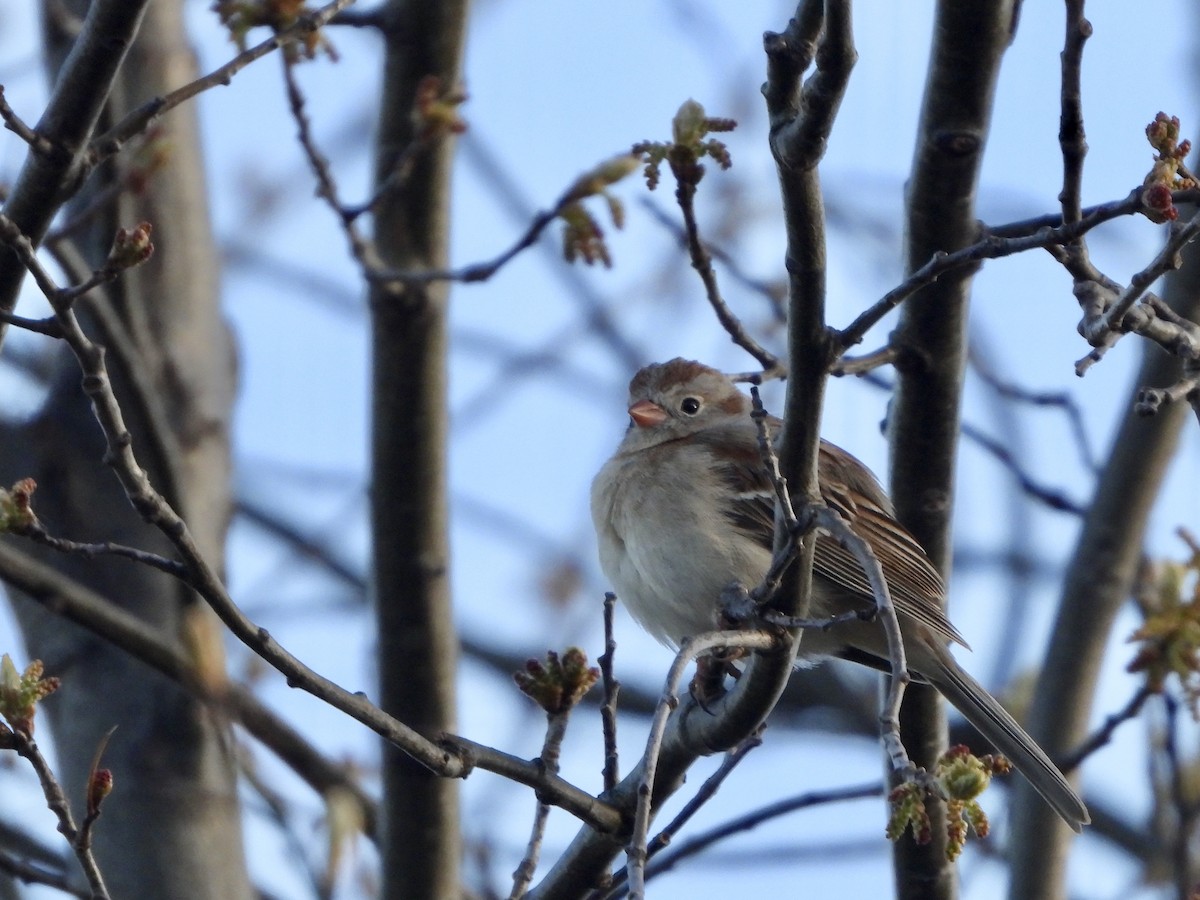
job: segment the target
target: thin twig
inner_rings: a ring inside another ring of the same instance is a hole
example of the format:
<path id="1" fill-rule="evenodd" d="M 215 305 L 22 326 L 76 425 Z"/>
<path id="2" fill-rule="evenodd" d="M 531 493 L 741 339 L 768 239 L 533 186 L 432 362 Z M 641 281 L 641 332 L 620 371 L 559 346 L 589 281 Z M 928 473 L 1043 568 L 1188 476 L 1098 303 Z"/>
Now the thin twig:
<path id="1" fill-rule="evenodd" d="M 821 529 L 854 555 L 870 584 L 875 602 L 874 610 L 885 632 L 892 673 L 884 706 L 880 715 L 881 739 L 896 772 L 910 774 L 914 768 L 899 736 L 899 708 L 910 677 L 899 622 L 882 567 L 869 544 L 834 510 L 824 504 L 810 503 L 805 505 L 803 520 L 799 520 L 792 507 L 787 484 L 781 473 L 772 443 L 766 414 L 756 387 L 752 386 L 752 414 L 757 426 L 761 454 L 776 495 L 784 526 L 791 538 L 774 556 L 771 567 L 760 588 L 756 588 L 753 596 L 761 599 L 772 596 L 799 546 L 800 538 L 812 528 Z M 794 625 L 811 622 L 807 619 L 795 620 L 785 616 L 786 621 Z M 826 620 L 811 621 L 812 627 L 826 627 Z M 851 618 L 860 618 L 863 614 L 855 611 Z"/>
<path id="2" fill-rule="evenodd" d="M 922 288 L 937 281 L 942 275 L 962 267 L 974 265 L 984 260 L 1002 258 L 1037 248 L 1059 247 L 1071 243 L 1092 229 L 1117 217 L 1135 214 L 1143 209 L 1141 187 L 1135 189 L 1123 200 L 1095 208 L 1091 215 L 1077 222 L 1054 226 L 1042 225 L 1031 232 L 1003 235 L 1014 228 L 991 229 L 981 240 L 950 253 L 939 252 L 851 322 L 838 336 L 843 351 L 860 342 L 869 330 L 903 301 Z"/>
<path id="3" fill-rule="evenodd" d="M 534 820 L 525 854 L 513 875 L 514 881 L 513 887 L 508 900 L 518 900 L 527 892 L 535 873 L 550 809 L 549 804 L 539 801 L 536 806 Z"/>
<path id="4" fill-rule="evenodd" d="M 143 349 L 139 347 L 125 320 L 114 306 L 111 295 L 98 284 L 87 294 L 89 325 L 94 324 L 106 353 L 106 358 L 115 359 L 124 381 L 124 402 L 131 405 L 135 415 L 144 425 L 144 437 L 149 443 L 149 451 L 162 480 L 161 490 L 171 502 L 180 502 L 185 493 L 181 488 L 183 453 L 157 380 L 150 370 L 150 363 Z M 75 242 L 60 237 L 45 247 L 67 277 L 79 284 L 84 283 L 93 272 Z"/>
<path id="5" fill-rule="evenodd" d="M 830 370 L 830 374 L 836 377 L 850 375 L 861 376 L 887 365 L 893 364 L 898 356 L 896 349 L 889 344 L 872 352 L 853 357 L 842 356 Z"/>
<path id="6" fill-rule="evenodd" d="M 354 780 L 344 765 L 325 758 L 302 733 L 261 702 L 253 691 L 238 683 L 215 684 L 197 674 L 194 661 L 146 623 L 53 567 L 33 558 L 7 540 L 0 543 L 0 577 L 49 612 L 86 629 L 171 679 L 205 702 L 216 706 L 275 754 L 321 797 L 335 789 L 354 796 L 360 807 L 366 835 L 375 840 L 377 813 L 374 802 Z"/>
<path id="7" fill-rule="evenodd" d="M 1016 479 L 1022 491 L 1051 509 L 1081 517 L 1087 512 L 1087 506 L 1068 497 L 1063 491 L 1038 484 L 1020 465 L 1010 448 L 1010 444 L 1002 439 L 994 438 L 968 422 L 963 422 L 960 427 L 962 434 L 1000 462 Z"/>
<path id="8" fill-rule="evenodd" d="M 133 169 L 123 167 L 114 179 L 107 181 L 89 194 L 81 204 L 69 208 L 65 217 L 57 226 L 48 231 L 42 243 L 44 247 L 51 248 L 55 243 L 73 239 L 99 218 L 102 213 L 114 207 L 116 200 L 128 192 L 135 194 L 142 192 L 133 189 Z"/>
<path id="9" fill-rule="evenodd" d="M 773 282 L 749 274 L 743 267 L 736 255 L 713 243 L 706 241 L 703 246 L 709 255 L 723 266 L 734 280 L 752 292 L 760 295 L 770 303 L 776 321 L 784 321 L 786 317 L 783 308 L 784 299 L 781 286 Z M 657 224 L 670 231 L 679 241 L 681 246 L 686 248 L 688 244 L 688 234 L 668 214 L 664 208 L 649 197 L 642 197 L 640 203 Z"/>
<path id="10" fill-rule="evenodd" d="M 638 798 L 630 840 L 627 849 L 627 869 L 629 873 L 630 897 L 644 898 L 648 835 L 657 766 L 667 722 L 671 712 L 679 703 L 677 691 L 687 667 L 693 659 L 718 648 L 735 649 L 770 650 L 778 645 L 778 635 L 765 631 L 719 631 L 698 635 L 684 640 L 668 672 L 661 697 L 651 721 L 650 730 L 642 760 L 642 775 L 638 788 Z"/>
<path id="11" fill-rule="evenodd" d="M 611 592 L 606 592 L 604 600 L 603 614 L 605 643 L 605 650 L 598 660 L 603 686 L 603 701 L 600 708 L 604 750 L 603 783 L 605 791 L 613 790 L 619 780 L 619 759 L 617 743 L 617 702 L 621 684 L 615 677 L 613 664 L 616 648 L 613 625 L 614 612 L 617 596 Z"/>
<path id="12" fill-rule="evenodd" d="M 705 289 L 705 295 L 719 322 L 736 345 L 745 350 L 765 369 L 772 369 L 778 365 L 779 359 L 763 347 L 751 336 L 723 298 L 712 263 L 712 257 L 700 236 L 694 205 L 696 186 L 694 181 L 680 178 L 677 182 L 676 198 L 683 217 L 686 243 L 692 265 L 699 275 Z"/>
<path id="13" fill-rule="evenodd" d="M 187 573 L 186 567 L 182 563 L 145 550 L 109 541 L 90 543 L 73 541 L 50 535 L 40 523 L 36 523 L 12 530 L 14 533 L 27 538 L 34 542 L 61 552 L 80 556 L 89 559 L 101 556 L 113 556 L 134 561 L 181 579 L 185 578 Z"/>
<path id="14" fill-rule="evenodd" d="M 402 285 L 425 284 L 438 281 L 452 281 L 466 284 L 487 281 L 519 254 L 535 244 L 547 227 L 554 223 L 565 208 L 577 200 L 568 190 L 550 209 L 537 213 L 524 232 L 510 247 L 491 260 L 449 269 L 416 271 L 403 271 L 383 268 L 368 275 L 372 283 Z"/>
<path id="15" fill-rule="evenodd" d="M 427 140 L 419 139 L 403 151 L 397 166 L 380 187 L 375 196 L 362 206 L 350 207 L 342 202 L 328 162 L 317 147 L 311 133 L 302 92 L 295 80 L 291 63 L 284 60 L 284 71 L 290 108 L 297 125 L 299 141 L 318 180 L 318 196 L 325 200 L 337 217 L 349 244 L 351 252 L 367 281 L 374 285 L 395 287 L 427 284 L 442 281 L 469 283 L 486 281 L 518 255 L 536 243 L 546 228 L 559 218 L 564 209 L 580 199 L 574 185 L 562 195 L 551 209 L 538 213 L 515 243 L 492 260 L 452 269 L 432 269 L 420 271 L 402 271 L 387 267 L 379 257 L 372 242 L 361 235 L 356 224 L 358 217 L 372 208 L 382 194 L 394 189 L 398 180 L 403 178 L 410 158 L 427 146 Z"/>
<path id="16" fill-rule="evenodd" d="M 960 427 L 963 437 L 973 442 L 1003 465 L 1014 477 L 1024 492 L 1034 499 L 1056 510 L 1079 516 L 1083 510 L 1081 504 L 1073 500 L 1062 490 L 1042 485 L 1030 474 L 1023 469 L 1017 459 L 1003 442 L 989 436 L 978 427 L 968 422 L 963 422 Z M 867 382 L 886 391 L 894 390 L 892 382 L 876 373 L 870 373 L 864 377 Z"/>
<path id="17" fill-rule="evenodd" d="M 0 321 L 28 331 L 45 335 L 52 338 L 61 339 L 62 335 L 58 324 L 53 318 L 35 319 L 20 316 L 0 309 Z"/>
<path id="18" fill-rule="evenodd" d="M 903 775 L 911 774 L 914 768 L 900 737 L 899 713 L 905 690 L 910 681 L 904 644 L 894 605 L 882 568 L 869 543 L 857 534 L 846 520 L 835 510 L 823 505 L 812 505 L 815 525 L 853 554 L 870 584 L 878 613 L 878 618 L 887 639 L 888 657 L 892 673 L 879 719 L 883 744 L 894 771 Z"/>
<path id="19" fill-rule="evenodd" d="M 326 202 L 337 217 L 349 245 L 350 252 L 365 274 L 377 272 L 383 267 L 372 242 L 361 234 L 356 224 L 357 212 L 349 213 L 340 199 L 338 188 L 327 159 L 317 148 L 305 107 L 305 100 L 295 76 L 295 62 L 281 56 L 289 107 L 297 128 L 297 137 L 318 183 L 317 196 Z"/>
<path id="20" fill-rule="evenodd" d="M 886 793 L 885 786 L 878 781 L 858 786 L 809 792 L 772 803 L 730 820 L 714 828 L 693 837 L 672 850 L 659 855 L 648 867 L 648 876 L 653 877 L 672 869 L 684 860 L 698 854 L 714 844 L 729 837 L 749 831 L 765 822 L 802 809 L 860 799 L 880 797 Z"/>
<path id="21" fill-rule="evenodd" d="M 380 709 L 361 693 L 351 692 L 313 670 L 280 645 L 267 630 L 251 621 L 232 599 L 219 576 L 200 551 L 186 523 L 154 487 L 138 461 L 106 368 L 104 349 L 87 338 L 71 306 L 55 303 L 59 291 L 53 279 L 41 264 L 29 239 L 5 216 L 0 213 L 0 239 L 12 249 L 50 301 L 68 344 L 83 372 L 83 385 L 108 445 L 104 460 L 113 468 L 133 508 L 172 543 L 186 568 L 185 582 L 209 604 L 236 638 L 287 678 L 289 686 L 300 688 L 362 723 L 441 777 L 464 777 L 476 766 L 503 774 L 517 782 L 536 787 L 550 800 L 602 831 L 619 828 L 620 816 L 612 807 L 528 761 L 450 734 L 436 744 Z"/>
<path id="22" fill-rule="evenodd" d="M 543 796 L 556 806 L 571 814 L 589 827 L 603 834 L 616 834 L 626 823 L 620 812 L 609 804 L 545 769 L 539 762 L 526 760 L 458 735 L 444 734 L 439 737 L 438 746 L 445 756 L 439 768 L 430 767 L 435 773 L 444 777 L 466 777 L 477 767 L 534 789 L 538 796 Z M 402 742 L 389 737 L 377 728 L 372 729 L 395 744 L 419 762 L 424 762 Z"/>
<path id="23" fill-rule="evenodd" d="M 1121 710 L 1107 717 L 1103 725 L 1087 738 L 1072 752 L 1058 760 L 1059 767 L 1064 774 L 1069 774 L 1085 761 L 1087 757 L 1107 744 L 1121 725 L 1137 716 L 1148 699 L 1157 693 L 1146 685 L 1142 685 Z"/>
<path id="24" fill-rule="evenodd" d="M 422 152 L 428 149 L 433 140 L 421 132 L 392 160 L 390 173 L 378 184 L 370 198 L 359 205 L 342 207 L 341 212 L 346 221 L 353 222 L 366 213 L 373 213 L 385 199 L 405 185 L 412 173 L 414 164 Z"/>
<path id="25" fill-rule="evenodd" d="M 8 737 L 15 751 L 30 763 L 38 777 L 47 805 L 58 821 L 58 828 L 70 845 L 85 874 L 93 900 L 108 900 L 109 895 L 103 878 L 88 842 L 80 840 L 81 834 L 75 823 L 66 797 L 53 772 L 32 736 L 17 729 L 11 729 Z"/>
<path id="26" fill-rule="evenodd" d="M 1122 200 L 1089 208 L 1078 221 L 1062 223 L 1060 217 L 1046 217 L 992 228 L 982 240 L 951 253 L 939 252 L 857 317 L 837 335 L 841 353 L 861 341 L 872 327 L 910 296 L 954 269 L 1039 248 L 1049 251 L 1076 279 L 1076 293 L 1085 314 L 1078 329 L 1094 348 L 1075 365 L 1080 376 L 1127 332 L 1139 333 L 1185 361 L 1200 358 L 1200 330 L 1193 323 L 1176 321 L 1158 312 L 1164 304 L 1145 290 L 1161 275 L 1179 266 L 1178 251 L 1200 233 L 1200 212 L 1185 225 L 1174 227 L 1168 243 L 1149 265 L 1134 275 L 1126 288 L 1102 275 L 1088 260 L 1082 237 L 1094 228 L 1117 217 L 1144 212 L 1143 189 L 1140 185 Z M 1181 203 L 1195 200 L 1200 193 L 1193 189 L 1172 194 Z M 1134 303 L 1145 294 L 1145 300 L 1135 307 Z M 1190 397 L 1190 390 L 1180 392 L 1180 396 Z M 1150 399 L 1177 399 L 1175 393 L 1168 397 Z"/>
<path id="27" fill-rule="evenodd" d="M 513 887 L 508 900 L 519 900 L 527 891 L 535 874 L 551 805 L 539 799 L 536 806 L 534 819 L 526 851 L 513 876 Z M 562 742 L 564 738 L 570 713 L 570 707 L 547 714 L 547 730 L 539 759 L 549 773 L 558 774 Z"/>
<path id="28" fill-rule="evenodd" d="M 695 794 L 672 820 L 648 843 L 647 852 L 649 861 L 670 845 L 674 837 L 717 792 L 726 779 L 750 752 L 762 744 L 761 730 L 749 736 L 726 754 L 717 770 L 707 778 Z M 614 874 L 610 888 L 598 900 L 612 900 L 623 895 L 627 877 L 627 870 L 623 868 Z"/>
<path id="29" fill-rule="evenodd" d="M 22 140 L 26 142 L 34 153 L 45 155 L 52 153 L 56 149 L 54 144 L 24 122 L 10 106 L 5 95 L 3 86 L 0 84 L 0 117 L 3 121 L 6 128 L 14 133 Z"/>
<path id="30" fill-rule="evenodd" d="M 9 855 L 6 851 L 0 851 L 0 870 L 11 878 L 27 884 L 40 884 L 52 887 L 64 894 L 84 900 L 90 900 L 92 892 L 75 886 L 68 877 L 59 872 L 50 872 Z"/>
<path id="31" fill-rule="evenodd" d="M 278 49 L 304 40 L 324 26 L 337 14 L 352 4 L 355 0 L 334 0 L 309 15 L 300 17 L 295 24 L 257 45 L 242 52 L 226 63 L 209 73 L 167 94 L 153 98 L 129 113 L 107 131 L 93 140 L 88 153 L 87 164 L 92 168 L 117 153 L 128 140 L 145 131 L 159 118 L 171 110 L 201 93 L 219 86 L 227 86 L 235 75 L 252 63 Z"/>
<path id="32" fill-rule="evenodd" d="M 1081 332 L 1087 341 L 1094 344 L 1103 340 L 1111 331 L 1122 331 L 1126 329 L 1125 316 L 1150 285 L 1165 273 L 1178 268 L 1181 262 L 1179 252 L 1200 233 L 1200 212 L 1197 212 L 1187 224 L 1180 227 L 1173 227 L 1170 237 L 1162 249 L 1147 266 L 1132 276 L 1127 287 L 1098 319 L 1085 319 L 1081 326 Z"/>
<path id="33" fill-rule="evenodd" d="M 1061 57 L 1060 120 L 1059 140 L 1063 162 L 1063 185 L 1060 195 L 1063 223 L 1078 222 L 1082 217 L 1081 201 L 1084 160 L 1088 149 L 1082 112 L 1081 73 L 1084 44 L 1092 33 L 1092 26 L 1084 15 L 1084 0 L 1066 0 L 1067 32 Z"/>
<path id="34" fill-rule="evenodd" d="M 984 364 L 977 354 L 972 354 L 970 361 L 976 374 L 1001 397 L 1037 407 L 1054 407 L 1060 409 L 1068 422 L 1081 458 L 1088 472 L 1095 474 L 1099 472 L 1099 464 L 1084 421 L 1084 415 L 1079 405 L 1068 392 L 1041 392 L 1024 388 L 1005 380 L 988 365 Z"/>
<path id="35" fill-rule="evenodd" d="M 751 594 L 756 601 L 764 602 L 778 591 L 784 574 L 795 559 L 799 549 L 799 539 L 811 529 L 811 520 L 807 518 L 803 525 L 799 522 L 793 506 L 787 481 L 780 470 L 779 460 L 773 445 L 771 419 L 762 403 L 757 384 L 751 384 L 752 416 L 756 426 L 760 457 L 775 493 L 779 522 L 776 527 L 784 529 L 791 538 L 778 546 L 778 550 L 773 556 L 771 564 L 760 585 Z"/>
<path id="36" fill-rule="evenodd" d="M 716 771 L 705 780 L 696 793 L 684 806 L 674 819 L 663 828 L 648 845 L 648 853 L 651 859 L 671 843 L 673 839 L 691 819 L 717 792 L 729 776 L 748 754 L 762 745 L 762 731 L 765 725 L 760 730 L 750 735 L 727 753 Z"/>
<path id="37" fill-rule="evenodd" d="M 1062 245 L 1070 244 L 1077 235 L 1073 229 L 1083 227 L 1087 222 L 1085 233 L 1097 225 L 1121 217 L 1145 211 L 1142 196 L 1145 187 L 1140 185 L 1123 199 L 1106 202 L 1083 208 L 1079 222 L 1062 230 Z M 1003 238 L 1028 236 L 1047 228 L 1060 229 L 1064 224 L 1061 211 L 1056 213 L 1048 213 L 999 225 L 988 225 L 985 232 L 991 236 Z M 1190 188 L 1172 192 L 1172 204 L 1177 205 L 1200 203 L 1200 189 Z"/>

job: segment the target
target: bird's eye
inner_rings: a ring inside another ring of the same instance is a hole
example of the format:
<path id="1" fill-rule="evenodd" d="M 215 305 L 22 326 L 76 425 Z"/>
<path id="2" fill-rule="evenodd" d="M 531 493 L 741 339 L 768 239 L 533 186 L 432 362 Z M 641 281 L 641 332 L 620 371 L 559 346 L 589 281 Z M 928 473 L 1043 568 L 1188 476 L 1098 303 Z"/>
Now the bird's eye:
<path id="1" fill-rule="evenodd" d="M 680 406 L 682 412 L 688 415 L 694 415 L 701 409 L 701 403 L 699 399 L 694 397 L 685 397 Z"/>

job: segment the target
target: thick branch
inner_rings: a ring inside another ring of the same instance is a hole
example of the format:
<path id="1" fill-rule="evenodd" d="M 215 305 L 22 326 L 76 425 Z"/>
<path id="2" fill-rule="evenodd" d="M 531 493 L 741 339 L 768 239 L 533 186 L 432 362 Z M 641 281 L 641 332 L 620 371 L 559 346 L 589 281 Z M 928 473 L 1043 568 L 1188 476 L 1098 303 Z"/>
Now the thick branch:
<path id="1" fill-rule="evenodd" d="M 348 791 L 359 804 L 366 834 L 374 838 L 376 812 L 374 803 L 343 767 L 325 758 L 293 727 L 260 702 L 252 693 L 237 684 L 212 684 L 198 673 L 192 660 L 183 652 L 165 641 L 155 629 L 68 576 L 20 551 L 8 542 L 0 541 L 0 579 L 17 588 L 48 610 L 99 635 L 207 701 L 216 703 L 293 769 L 319 796 L 334 787 Z"/>
<path id="2" fill-rule="evenodd" d="M 82 158 L 119 69 L 139 27 L 148 0 L 95 0 L 89 7 L 86 19 L 58 76 L 52 97 L 35 129 L 39 136 L 54 148 L 53 152 L 39 152 L 40 144 L 30 146 L 26 159 L 4 206 L 4 214 L 37 245 L 62 204 L 77 188 Z M 0 254 L 0 312 L 12 313 L 26 268 L 14 254 Z M 7 325 L 0 319 L 0 343 L 1 347 Z"/>

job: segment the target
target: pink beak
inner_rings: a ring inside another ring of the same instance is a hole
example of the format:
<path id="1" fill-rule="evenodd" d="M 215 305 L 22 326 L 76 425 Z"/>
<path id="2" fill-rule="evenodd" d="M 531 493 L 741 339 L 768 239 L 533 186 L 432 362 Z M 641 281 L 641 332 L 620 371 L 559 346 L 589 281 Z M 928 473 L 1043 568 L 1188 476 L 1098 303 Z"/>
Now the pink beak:
<path id="1" fill-rule="evenodd" d="M 641 400 L 631 406 L 628 411 L 631 418 L 636 425 L 643 428 L 652 427 L 659 424 L 667 418 L 667 413 L 662 407 L 648 400 Z"/>

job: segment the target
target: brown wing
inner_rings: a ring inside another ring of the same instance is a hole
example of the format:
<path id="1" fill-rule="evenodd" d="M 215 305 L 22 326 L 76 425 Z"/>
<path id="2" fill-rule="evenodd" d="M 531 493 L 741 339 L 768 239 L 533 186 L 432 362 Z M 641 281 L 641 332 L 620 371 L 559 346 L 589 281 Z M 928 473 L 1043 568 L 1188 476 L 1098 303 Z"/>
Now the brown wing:
<path id="1" fill-rule="evenodd" d="M 882 564 L 896 610 L 922 623 L 947 641 L 968 645 L 940 608 L 945 589 L 941 577 L 916 539 L 895 520 L 889 498 L 866 466 L 836 445 L 821 441 L 818 468 L 822 500 L 849 522 L 853 530 L 866 541 Z M 769 549 L 773 541 L 775 497 L 761 460 L 756 432 L 741 425 L 727 429 L 713 428 L 697 434 L 697 439 L 720 446 L 725 460 L 716 471 L 728 487 L 731 500 L 724 513 L 731 525 Z M 813 567 L 817 574 L 863 599 L 864 606 L 873 603 L 873 593 L 863 570 L 852 553 L 829 536 L 820 535 Z"/>
<path id="2" fill-rule="evenodd" d="M 944 587 L 941 577 L 918 542 L 894 517 L 890 500 L 868 469 L 854 457 L 834 445 L 822 440 L 819 461 L 819 475 L 823 500 L 845 518 L 857 534 L 867 541 L 883 567 L 894 603 L 899 611 L 921 622 L 946 640 L 968 646 L 941 609 Z M 868 599 L 872 596 L 869 583 L 853 554 L 831 538 L 822 535 L 819 539 L 814 569 L 833 582 Z"/>

